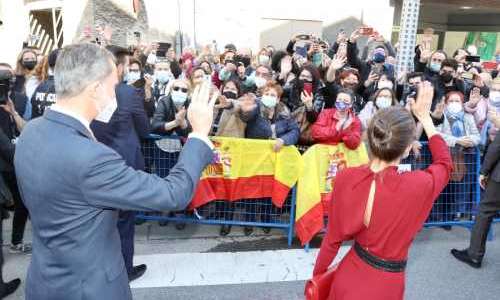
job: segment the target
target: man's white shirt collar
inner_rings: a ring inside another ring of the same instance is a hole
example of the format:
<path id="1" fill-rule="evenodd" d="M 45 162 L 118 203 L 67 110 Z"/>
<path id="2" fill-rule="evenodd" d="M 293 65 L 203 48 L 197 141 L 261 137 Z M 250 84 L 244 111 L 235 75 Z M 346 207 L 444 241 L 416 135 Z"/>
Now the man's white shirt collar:
<path id="1" fill-rule="evenodd" d="M 91 129 L 90 128 L 90 122 L 86 119 L 80 115 L 71 111 L 68 110 L 61 107 L 56 104 L 54 104 L 48 109 L 52 109 L 50 110 L 66 115 L 75 119 L 81 123 L 89 132 L 93 137 L 93 133 Z"/>

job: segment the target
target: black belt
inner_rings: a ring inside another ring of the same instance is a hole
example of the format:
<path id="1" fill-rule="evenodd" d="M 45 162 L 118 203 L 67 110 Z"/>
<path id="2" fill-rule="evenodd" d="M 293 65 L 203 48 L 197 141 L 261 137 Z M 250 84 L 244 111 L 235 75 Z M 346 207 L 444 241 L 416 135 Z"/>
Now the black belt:
<path id="1" fill-rule="evenodd" d="M 358 256 L 365 262 L 369 265 L 377 269 L 388 272 L 397 273 L 404 272 L 406 267 L 407 262 L 406 260 L 402 261 L 391 261 L 382 259 L 373 255 L 366 250 L 360 245 L 356 242 L 354 245 L 354 249 Z"/>

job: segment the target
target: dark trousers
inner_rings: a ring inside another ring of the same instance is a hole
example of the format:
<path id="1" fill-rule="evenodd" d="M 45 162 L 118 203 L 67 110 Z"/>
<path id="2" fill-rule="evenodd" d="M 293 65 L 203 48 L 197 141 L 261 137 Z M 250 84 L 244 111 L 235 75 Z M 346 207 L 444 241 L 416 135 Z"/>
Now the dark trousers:
<path id="1" fill-rule="evenodd" d="M 3 173 L 5 181 L 12 194 L 14 200 L 15 208 L 13 219 L 13 226 L 11 243 L 15 245 L 23 242 L 25 228 L 29 214 L 27 209 L 24 204 L 21 198 L 18 187 L 15 175 L 12 171 L 7 173 Z"/>
<path id="2" fill-rule="evenodd" d="M 134 246 L 135 226 L 135 212 L 131 211 L 120 211 L 117 225 L 121 241 L 121 245 L 122 253 L 124 260 L 125 266 L 127 270 L 128 274 L 131 274 L 133 267 Z"/>
<path id="3" fill-rule="evenodd" d="M 2 286 L 4 282 L 3 279 L 3 264 L 4 260 L 3 255 L 3 249 L 0 249 L 0 283 Z M 0 245 L 4 244 L 3 243 L 3 235 L 2 237 L 3 231 L 3 220 L 0 218 Z M 0 216 L 3 214 L 3 204 L 0 204 Z M 0 286 L 0 291 L 2 291 L 1 287 Z"/>
<path id="4" fill-rule="evenodd" d="M 490 180 L 487 186 L 484 197 L 479 204 L 479 211 L 476 218 L 476 221 L 472 229 L 470 245 L 468 252 L 469 256 L 475 259 L 482 260 L 485 252 L 487 236 L 491 226 L 492 221 L 495 216 L 500 210 L 500 182 L 497 182 Z"/>

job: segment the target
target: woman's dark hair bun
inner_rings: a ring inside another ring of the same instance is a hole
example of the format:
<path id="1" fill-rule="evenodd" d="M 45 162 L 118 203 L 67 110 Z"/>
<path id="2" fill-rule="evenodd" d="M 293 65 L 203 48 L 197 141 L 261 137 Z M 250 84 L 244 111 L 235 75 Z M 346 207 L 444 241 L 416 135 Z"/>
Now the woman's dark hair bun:
<path id="1" fill-rule="evenodd" d="M 408 147 L 415 139 L 415 122 L 411 114 L 405 109 L 401 107 L 389 107 L 391 108 L 382 109 L 377 112 L 372 119 L 368 127 L 367 133 L 370 150 L 372 155 L 387 162 L 391 162 L 400 158 L 404 153 Z"/>

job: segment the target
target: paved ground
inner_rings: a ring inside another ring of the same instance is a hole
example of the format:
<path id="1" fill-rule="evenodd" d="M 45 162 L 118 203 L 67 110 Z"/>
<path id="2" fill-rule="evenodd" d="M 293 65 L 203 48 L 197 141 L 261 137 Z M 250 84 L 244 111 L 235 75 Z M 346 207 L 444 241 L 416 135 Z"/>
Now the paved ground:
<path id="1" fill-rule="evenodd" d="M 313 242 L 313 249 L 306 254 L 297 244 L 289 250 L 284 235 L 275 229 L 270 236 L 257 229 L 252 237 L 244 237 L 241 229 L 235 228 L 228 238 L 218 238 L 218 227 L 188 225 L 185 231 L 176 231 L 173 226 L 159 227 L 156 223 L 152 223 L 149 236 L 147 224 L 137 227 L 136 248 L 136 263 L 147 262 L 149 269 L 145 276 L 132 284 L 134 299 L 302 299 L 304 280 L 309 278 L 317 251 L 314 247 L 320 241 Z M 456 226 L 450 233 L 438 228 L 424 229 L 417 238 L 410 253 L 407 277 L 406 299 L 486 299 L 500 299 L 500 241 L 500 237 L 488 243 L 488 250 L 483 269 L 476 270 L 455 261 L 449 254 L 449 249 L 453 247 L 463 247 L 468 243 L 469 231 Z M 4 268 L 4 276 L 7 280 L 17 275 L 24 279 L 30 256 L 9 254 L 6 245 L 4 247 L 6 262 Z M 4 240 L 9 241 L 11 219 L 5 221 Z M 23 288 L 7 299 L 24 299 Z M 343 253 L 348 250 L 348 245 L 342 248 Z M 499 226 L 495 224 L 495 231 L 499 232 Z M 27 241 L 31 235 L 28 227 Z"/>

